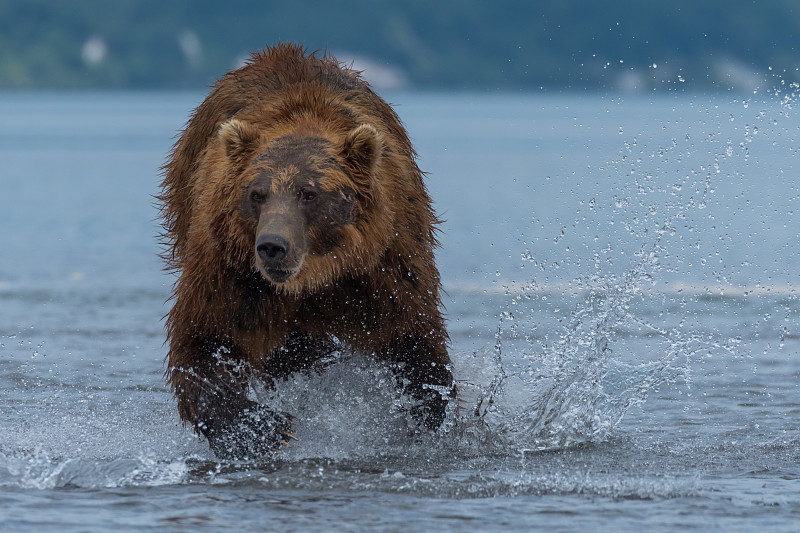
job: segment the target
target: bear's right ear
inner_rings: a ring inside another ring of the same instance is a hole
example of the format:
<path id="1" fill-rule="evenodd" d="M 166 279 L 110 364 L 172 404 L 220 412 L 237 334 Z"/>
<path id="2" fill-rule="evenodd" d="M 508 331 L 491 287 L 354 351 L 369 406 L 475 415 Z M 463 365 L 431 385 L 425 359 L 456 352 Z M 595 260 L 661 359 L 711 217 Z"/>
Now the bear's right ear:
<path id="1" fill-rule="evenodd" d="M 259 137 L 259 132 L 256 127 L 246 122 L 233 118 L 220 125 L 218 135 L 221 142 L 229 159 L 234 160 L 238 159 L 244 154 L 254 147 Z"/>

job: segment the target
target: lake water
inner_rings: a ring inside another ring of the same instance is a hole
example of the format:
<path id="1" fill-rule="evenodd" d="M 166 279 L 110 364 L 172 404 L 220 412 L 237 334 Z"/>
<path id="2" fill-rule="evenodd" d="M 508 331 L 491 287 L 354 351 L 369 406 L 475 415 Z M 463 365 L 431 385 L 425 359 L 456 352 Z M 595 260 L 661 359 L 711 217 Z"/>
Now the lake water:
<path id="1" fill-rule="evenodd" d="M 745 95 L 578 96 L 390 94 L 414 141 L 437 209 L 445 219 L 439 254 L 461 405 L 437 436 L 408 437 L 401 398 L 386 388 L 387 370 L 358 357 L 344 356 L 322 375 L 294 377 L 278 388 L 278 403 L 295 415 L 297 442 L 270 464 L 218 463 L 202 441 L 180 425 L 174 403 L 164 383 L 163 317 L 172 279 L 160 270 L 154 201 L 165 153 L 202 93 L 3 94 L 0 98 L 0 518 L 3 531 L 181 531 L 235 529 L 259 531 L 429 531 L 498 530 L 796 531 L 800 518 L 800 284 L 800 179 L 797 86 Z"/>

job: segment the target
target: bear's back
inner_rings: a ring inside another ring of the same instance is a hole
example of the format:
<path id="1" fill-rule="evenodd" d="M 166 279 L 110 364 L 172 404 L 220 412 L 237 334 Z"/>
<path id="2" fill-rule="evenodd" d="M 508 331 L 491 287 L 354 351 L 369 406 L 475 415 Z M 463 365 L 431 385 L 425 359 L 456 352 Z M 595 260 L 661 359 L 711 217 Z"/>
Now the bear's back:
<path id="1" fill-rule="evenodd" d="M 306 54 L 301 47 L 291 44 L 285 44 L 254 53 L 246 65 L 227 74 L 222 81 L 223 85 L 229 77 L 237 82 L 238 88 L 250 93 L 269 93 L 283 90 L 290 86 L 307 83 L 315 83 L 327 86 L 333 90 L 347 92 L 357 90 L 371 92 L 367 84 L 358 76 L 358 72 L 344 68 L 328 54 L 318 58 L 315 54 Z"/>

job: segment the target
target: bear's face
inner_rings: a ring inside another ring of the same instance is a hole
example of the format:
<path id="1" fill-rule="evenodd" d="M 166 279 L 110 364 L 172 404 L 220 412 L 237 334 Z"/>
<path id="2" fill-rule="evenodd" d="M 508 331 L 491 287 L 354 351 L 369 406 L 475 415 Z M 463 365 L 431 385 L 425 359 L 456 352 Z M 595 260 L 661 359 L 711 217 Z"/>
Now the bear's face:
<path id="1" fill-rule="evenodd" d="M 358 253 L 359 234 L 354 225 L 364 210 L 370 191 L 370 180 L 364 178 L 374 166 L 380 147 L 376 131 L 369 126 L 357 128 L 338 145 L 318 135 L 289 134 L 264 142 L 255 128 L 233 119 L 221 127 L 220 135 L 231 163 L 242 180 L 240 210 L 249 227 L 255 227 L 251 245 L 255 266 L 266 280 L 288 292 L 299 292 L 311 285 L 325 283 L 346 267 L 347 258 Z"/>
<path id="2" fill-rule="evenodd" d="M 331 142 L 318 137 L 291 135 L 274 140 L 268 149 L 257 157 L 253 164 L 256 170 L 256 176 L 245 189 L 242 198 L 242 214 L 258 224 L 255 239 L 256 265 L 265 278 L 274 283 L 284 283 L 300 271 L 308 254 L 323 256 L 330 253 L 341 245 L 346 236 L 343 228 L 353 222 L 355 214 L 354 192 L 351 187 L 342 184 L 341 169 L 336 158 L 331 155 Z"/>

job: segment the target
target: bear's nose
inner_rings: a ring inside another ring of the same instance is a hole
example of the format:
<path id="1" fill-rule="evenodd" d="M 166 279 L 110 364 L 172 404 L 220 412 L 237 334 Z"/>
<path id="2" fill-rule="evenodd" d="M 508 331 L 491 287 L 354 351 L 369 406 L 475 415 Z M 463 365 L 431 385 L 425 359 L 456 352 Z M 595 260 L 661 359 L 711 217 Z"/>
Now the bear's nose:
<path id="1" fill-rule="evenodd" d="M 281 261 L 288 253 L 290 245 L 288 241 L 282 236 L 274 234 L 267 234 L 258 238 L 256 245 L 256 249 L 259 256 L 265 263 L 276 263 Z"/>

